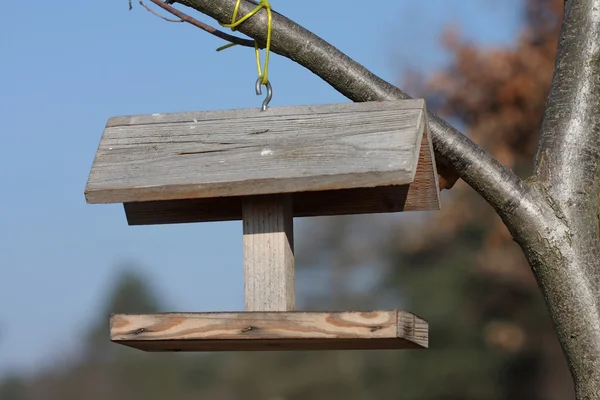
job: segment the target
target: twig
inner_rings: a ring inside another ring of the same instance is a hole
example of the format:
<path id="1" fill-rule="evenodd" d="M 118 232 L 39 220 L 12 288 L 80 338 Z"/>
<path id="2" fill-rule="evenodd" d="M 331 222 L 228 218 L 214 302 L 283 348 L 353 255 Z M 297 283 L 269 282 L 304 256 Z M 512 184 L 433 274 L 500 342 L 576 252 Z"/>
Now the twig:
<path id="1" fill-rule="evenodd" d="M 141 0 L 139 0 L 139 4 L 142 6 L 149 12 L 157 17 L 162 19 L 168 22 L 172 22 L 179 23 L 186 22 L 182 19 L 176 20 L 165 17 L 157 13 L 151 9 Z"/>
<path id="2" fill-rule="evenodd" d="M 232 43 L 242 46 L 255 48 L 255 41 L 246 39 L 231 35 L 217 29 L 211 26 L 201 22 L 166 3 L 160 0 L 149 0 L 153 3 L 162 8 L 166 11 L 180 18 L 182 22 L 186 22 L 215 36 Z M 172 22 L 180 22 L 180 21 L 166 19 Z M 164 19 L 165 18 L 153 12 L 152 13 Z M 140 2 L 143 6 L 142 0 Z"/>

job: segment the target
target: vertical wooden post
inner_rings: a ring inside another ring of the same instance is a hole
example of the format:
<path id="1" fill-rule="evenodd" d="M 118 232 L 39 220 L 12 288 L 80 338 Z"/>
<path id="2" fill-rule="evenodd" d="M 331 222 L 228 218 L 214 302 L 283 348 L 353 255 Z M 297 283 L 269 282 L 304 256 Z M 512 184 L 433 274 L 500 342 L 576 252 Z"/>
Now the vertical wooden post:
<path id="1" fill-rule="evenodd" d="M 283 194 L 245 198 L 243 204 L 243 229 L 245 284 L 245 311 L 293 311 L 295 306 L 295 291 L 293 237 L 293 219 L 291 195 Z"/>

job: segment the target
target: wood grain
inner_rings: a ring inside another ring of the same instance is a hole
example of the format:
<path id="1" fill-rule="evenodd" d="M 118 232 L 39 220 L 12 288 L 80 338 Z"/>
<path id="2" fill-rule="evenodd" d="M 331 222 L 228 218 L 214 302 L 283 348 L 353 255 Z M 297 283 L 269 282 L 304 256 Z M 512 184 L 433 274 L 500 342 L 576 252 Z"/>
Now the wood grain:
<path id="1" fill-rule="evenodd" d="M 425 127 L 420 147 L 417 169 L 415 176 L 415 182 L 408 185 L 408 189 L 406 197 L 406 207 L 410 210 L 438 210 L 440 207 L 440 197 L 439 180 L 429 128 L 427 119 L 425 117 L 424 121 Z"/>
<path id="2" fill-rule="evenodd" d="M 88 203 L 120 203 L 176 200 L 346 189 L 410 184 L 414 180 L 426 117 L 424 100 L 395 101 L 335 104 L 314 106 L 274 107 L 264 112 L 257 109 L 248 109 L 187 113 L 143 115 L 111 118 L 108 122 L 97 151 L 85 190 Z"/>
<path id="3" fill-rule="evenodd" d="M 425 129 L 414 182 L 408 185 L 310 192 L 292 193 L 294 217 L 306 217 L 382 213 L 413 211 L 438 210 L 440 206 L 438 179 L 432 145 L 430 140 L 429 131 Z M 242 197 L 225 197 L 212 199 L 198 199 L 124 203 L 125 214 L 129 225 L 143 225 L 242 220 Z"/>
<path id="4" fill-rule="evenodd" d="M 146 351 L 228 351 L 283 350 L 401 349 L 428 348 L 428 323 L 410 312 L 393 310 L 389 311 L 355 312 L 350 311 L 338 312 L 243 312 L 221 313 L 174 313 L 141 315 L 115 314 L 110 317 L 110 335 L 111 341 Z"/>
<path id="5" fill-rule="evenodd" d="M 289 194 L 262 196 L 258 198 L 246 198 L 243 202 L 243 233 L 245 284 L 245 311 L 294 311 L 295 299 L 294 286 L 295 282 L 294 271 L 294 256 L 292 203 Z"/>

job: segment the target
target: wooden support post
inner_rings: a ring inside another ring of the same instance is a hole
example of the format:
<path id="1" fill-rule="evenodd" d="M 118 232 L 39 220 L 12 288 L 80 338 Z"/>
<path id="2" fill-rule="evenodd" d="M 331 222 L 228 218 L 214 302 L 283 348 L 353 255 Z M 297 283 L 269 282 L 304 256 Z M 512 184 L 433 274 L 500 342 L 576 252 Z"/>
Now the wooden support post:
<path id="1" fill-rule="evenodd" d="M 245 311 L 293 311 L 295 306 L 295 295 L 294 288 L 295 284 L 294 267 L 292 197 L 288 194 L 246 197 L 242 206 L 245 279 Z"/>

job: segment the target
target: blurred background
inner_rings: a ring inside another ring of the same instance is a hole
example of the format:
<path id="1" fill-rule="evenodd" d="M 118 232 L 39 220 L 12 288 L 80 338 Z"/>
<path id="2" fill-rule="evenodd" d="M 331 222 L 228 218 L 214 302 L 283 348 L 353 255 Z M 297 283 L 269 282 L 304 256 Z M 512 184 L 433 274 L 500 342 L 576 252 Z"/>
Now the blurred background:
<path id="1" fill-rule="evenodd" d="M 405 309 L 424 317 L 430 324 L 430 350 L 423 351 L 177 354 L 145 354 L 108 341 L 108 315 L 113 312 L 220 311 L 244 309 L 241 222 L 135 227 L 127 226 L 121 205 L 87 205 L 82 193 L 106 119 L 115 115 L 256 107 L 263 101 L 252 92 L 256 76 L 252 50 L 235 47 L 218 54 L 214 51 L 222 42 L 188 25 L 169 23 L 152 16 L 136 3 L 129 13 L 126 0 L 106 2 L 5 2 L 0 20 L 0 377 L 0 400 L 145 399 L 287 400 L 304 399 L 573 399 L 571 378 L 536 283 L 519 249 L 491 208 L 461 181 L 443 194 L 441 212 L 303 219 L 296 221 L 297 303 L 302 310 Z M 427 104 L 524 177 L 529 173 L 552 71 L 563 0 L 383 0 L 373 3 L 350 1 L 307 2 L 272 0 L 273 8 L 317 33 L 378 75 L 427 100 Z M 274 89 L 272 106 L 348 102 L 316 76 L 290 61 L 274 55 L 269 72 Z"/>

